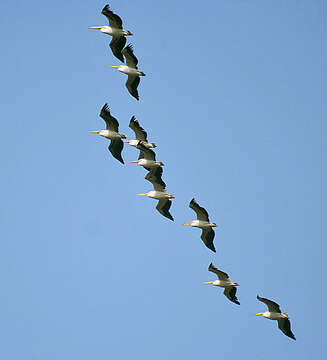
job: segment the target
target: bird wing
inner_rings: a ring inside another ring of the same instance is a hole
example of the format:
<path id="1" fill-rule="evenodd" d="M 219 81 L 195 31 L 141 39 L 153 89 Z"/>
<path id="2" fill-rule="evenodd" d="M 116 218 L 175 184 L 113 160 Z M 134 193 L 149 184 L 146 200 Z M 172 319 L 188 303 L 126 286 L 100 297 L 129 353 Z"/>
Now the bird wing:
<path id="1" fill-rule="evenodd" d="M 216 252 L 213 242 L 215 235 L 214 230 L 213 232 L 212 228 L 206 228 L 202 230 L 201 238 L 204 243 L 206 246 L 207 247 L 214 252 Z"/>
<path id="2" fill-rule="evenodd" d="M 257 299 L 262 302 L 266 304 L 269 312 L 274 312 L 281 313 L 280 309 L 279 304 L 275 303 L 275 302 L 270 300 L 266 298 L 263 298 L 257 295 Z"/>
<path id="3" fill-rule="evenodd" d="M 123 36 L 113 36 L 111 41 L 109 45 L 115 57 L 116 57 L 122 62 L 124 62 L 124 59 L 121 51 L 124 47 L 126 43 L 126 38 Z"/>
<path id="4" fill-rule="evenodd" d="M 218 269 L 211 263 L 210 264 L 208 268 L 208 270 L 216 274 L 219 280 L 230 280 L 228 274 Z"/>
<path id="5" fill-rule="evenodd" d="M 120 29 L 122 29 L 122 21 L 120 17 L 112 12 L 110 9 L 109 5 L 108 4 L 103 8 L 101 13 L 108 19 L 110 27 Z"/>
<path id="6" fill-rule="evenodd" d="M 124 144 L 122 140 L 120 139 L 112 139 L 108 148 L 110 152 L 113 156 L 115 158 L 123 164 L 124 164 L 121 154 L 123 147 Z"/>
<path id="7" fill-rule="evenodd" d="M 139 97 L 137 88 L 140 82 L 140 77 L 138 76 L 128 75 L 128 78 L 125 84 L 129 92 L 132 96 L 138 100 L 139 100 Z"/>
<path id="8" fill-rule="evenodd" d="M 162 167 L 153 167 L 148 173 L 145 177 L 145 179 L 152 183 L 153 186 L 155 191 L 160 191 L 165 192 L 166 185 L 162 179 L 162 175 L 163 171 Z"/>
<path id="9" fill-rule="evenodd" d="M 151 160 L 156 161 L 156 156 L 154 151 L 150 149 L 145 147 L 141 142 L 142 141 L 139 141 L 136 147 L 140 150 L 140 156 L 143 155 L 143 158 L 147 160 Z"/>
<path id="10" fill-rule="evenodd" d="M 132 116 L 131 121 L 130 119 L 129 127 L 134 131 L 136 139 L 138 140 L 147 142 L 147 132 L 141 127 L 139 123 L 136 119 L 135 116 Z"/>
<path id="11" fill-rule="evenodd" d="M 112 117 L 110 113 L 110 109 L 107 103 L 102 107 L 102 108 L 99 116 L 106 122 L 106 126 L 107 130 L 118 132 L 119 124 L 116 118 Z"/>
<path id="12" fill-rule="evenodd" d="M 224 295 L 231 301 L 236 304 L 240 305 L 240 301 L 239 303 L 237 296 L 236 298 L 236 294 L 237 288 L 234 286 L 227 286 L 229 287 L 225 287 L 224 291 Z"/>
<path id="13" fill-rule="evenodd" d="M 197 219 L 199 220 L 208 221 L 209 223 L 209 217 L 207 211 L 202 207 L 198 205 L 194 198 L 193 198 L 190 203 L 189 206 L 191 209 L 195 211 L 197 215 Z"/>
<path id="14" fill-rule="evenodd" d="M 295 340 L 297 339 L 295 337 L 291 330 L 291 325 L 289 319 L 285 318 L 278 320 L 278 328 L 287 336 Z"/>
<path id="15" fill-rule="evenodd" d="M 129 44 L 122 50 L 122 54 L 123 54 L 126 60 L 126 65 L 131 68 L 137 69 L 138 60 L 134 54 L 133 51 L 133 46 L 130 44 Z"/>
<path id="16" fill-rule="evenodd" d="M 171 200 L 167 199 L 160 199 L 157 204 L 156 208 L 159 212 L 161 214 L 167 218 L 173 221 L 175 220 L 173 218 L 169 211 L 170 208 L 172 203 Z"/>

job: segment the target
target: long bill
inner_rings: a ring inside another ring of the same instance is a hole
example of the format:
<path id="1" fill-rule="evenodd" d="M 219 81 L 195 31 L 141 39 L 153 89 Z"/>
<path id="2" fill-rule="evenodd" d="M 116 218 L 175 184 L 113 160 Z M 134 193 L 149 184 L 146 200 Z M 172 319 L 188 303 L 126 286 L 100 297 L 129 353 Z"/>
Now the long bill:
<path id="1" fill-rule="evenodd" d="M 119 68 L 119 66 L 110 66 L 108 67 L 115 68 Z"/>
<path id="2" fill-rule="evenodd" d="M 135 161 L 131 161 L 128 163 L 137 163 L 141 160 L 136 160 Z"/>
<path id="3" fill-rule="evenodd" d="M 94 26 L 92 27 L 88 27 L 88 29 L 102 29 L 102 26 Z"/>
<path id="4" fill-rule="evenodd" d="M 147 193 L 140 193 L 136 195 L 144 196 L 147 196 L 149 194 Z"/>
<path id="5" fill-rule="evenodd" d="M 253 315 L 258 316 L 263 315 L 263 313 L 262 313 L 257 313 Z"/>
<path id="6" fill-rule="evenodd" d="M 187 223 L 182 224 L 184 225 L 191 225 L 193 223 L 191 222 L 187 222 Z"/>
<path id="7" fill-rule="evenodd" d="M 96 133 L 97 134 L 101 132 L 98 130 L 96 131 L 90 131 L 90 133 Z"/>
<path id="8" fill-rule="evenodd" d="M 212 284 L 214 282 L 212 281 L 207 281 L 209 282 L 204 282 L 204 284 Z"/>

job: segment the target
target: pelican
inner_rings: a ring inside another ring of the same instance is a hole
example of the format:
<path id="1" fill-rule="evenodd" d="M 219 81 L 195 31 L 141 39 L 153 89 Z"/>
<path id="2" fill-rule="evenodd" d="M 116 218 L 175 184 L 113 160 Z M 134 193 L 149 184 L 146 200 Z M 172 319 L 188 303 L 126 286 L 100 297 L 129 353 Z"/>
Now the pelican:
<path id="1" fill-rule="evenodd" d="M 161 162 L 157 162 L 156 160 L 156 156 L 154 151 L 144 146 L 140 140 L 136 146 L 140 151 L 139 158 L 138 160 L 130 161 L 130 163 L 137 163 L 141 166 L 142 166 L 149 171 L 151 168 L 164 166 L 165 165 Z"/>
<path id="2" fill-rule="evenodd" d="M 91 131 L 91 133 L 96 133 L 106 138 L 111 140 L 110 144 L 108 148 L 114 158 L 115 158 L 124 164 L 121 154 L 124 144 L 122 140 L 126 138 L 126 136 L 122 134 L 118 133 L 118 129 L 119 125 L 118 121 L 110 114 L 110 110 L 107 102 L 102 108 L 99 115 L 106 123 L 106 130 Z"/>
<path id="3" fill-rule="evenodd" d="M 137 195 L 143 196 L 147 196 L 159 200 L 156 209 L 164 216 L 169 219 L 173 221 L 174 220 L 172 216 L 169 211 L 171 204 L 171 200 L 174 196 L 166 192 L 166 185 L 163 181 L 161 177 L 163 172 L 162 167 L 153 167 L 149 172 L 144 178 L 153 184 L 154 190 L 146 193 L 141 193 Z"/>
<path id="4" fill-rule="evenodd" d="M 127 83 L 125 84 L 130 94 L 139 101 L 139 97 L 138 93 L 137 88 L 140 82 L 140 76 L 145 76 L 145 74 L 137 69 L 138 60 L 133 52 L 133 48 L 131 44 L 129 44 L 121 51 L 126 60 L 126 65 L 110 66 L 112 68 L 116 68 L 120 71 L 128 75 Z"/>
<path id="5" fill-rule="evenodd" d="M 197 220 L 194 220 L 190 222 L 185 223 L 182 225 L 190 225 L 194 227 L 198 227 L 202 229 L 202 231 L 201 238 L 205 245 L 207 247 L 214 252 L 216 252 L 213 242 L 215 235 L 215 234 L 212 228 L 217 226 L 216 224 L 209 221 L 209 217 L 207 212 L 204 208 L 199 206 L 193 198 L 188 206 L 195 211 L 197 215 Z"/>
<path id="6" fill-rule="evenodd" d="M 231 301 L 236 304 L 241 305 L 240 304 L 237 297 L 236 298 L 236 294 L 237 288 L 235 287 L 240 285 L 239 284 L 230 280 L 228 274 L 218 269 L 211 263 L 210 264 L 207 270 L 216 274 L 218 278 L 218 280 L 205 282 L 204 284 L 211 284 L 215 286 L 223 287 L 224 289 L 224 295 Z"/>
<path id="7" fill-rule="evenodd" d="M 125 36 L 134 35 L 129 31 L 122 29 L 122 21 L 120 17 L 111 11 L 109 5 L 107 5 L 102 9 L 102 14 L 105 15 L 109 22 L 109 26 L 97 26 L 89 27 L 89 29 L 99 29 L 101 32 L 112 36 L 112 39 L 109 45 L 115 57 L 117 57 L 120 61 L 125 62 L 121 51 L 124 47 L 126 43 L 126 39 Z"/>
<path id="8" fill-rule="evenodd" d="M 280 309 L 279 304 L 275 303 L 275 302 L 265 298 L 263 298 L 257 295 L 257 299 L 262 302 L 266 304 L 268 308 L 268 311 L 262 313 L 258 313 L 254 315 L 259 316 L 261 315 L 266 318 L 273 320 L 277 320 L 279 329 L 287 336 L 295 340 L 297 339 L 295 337 L 291 330 L 291 325 L 287 313 L 281 313 Z"/>
<path id="9" fill-rule="evenodd" d="M 139 123 L 133 115 L 128 126 L 134 131 L 136 139 L 134 140 L 124 140 L 125 143 L 129 143 L 129 145 L 136 147 L 141 141 L 141 144 L 147 148 L 155 148 L 156 144 L 155 143 L 151 143 L 147 141 L 147 132 L 141 127 Z"/>

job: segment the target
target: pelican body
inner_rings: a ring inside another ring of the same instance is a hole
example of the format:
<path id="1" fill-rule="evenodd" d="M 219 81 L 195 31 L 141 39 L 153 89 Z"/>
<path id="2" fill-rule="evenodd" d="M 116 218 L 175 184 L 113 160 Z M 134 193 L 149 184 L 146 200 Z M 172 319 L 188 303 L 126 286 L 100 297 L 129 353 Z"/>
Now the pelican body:
<path id="1" fill-rule="evenodd" d="M 148 142 L 147 137 L 147 132 L 141 127 L 139 123 L 133 115 L 130 121 L 129 127 L 134 131 L 136 139 L 130 140 L 124 140 L 125 143 L 129 143 L 129 145 L 136 147 L 141 143 L 144 147 L 148 148 L 148 149 L 157 147 L 156 146 L 156 145 L 157 144 Z"/>
<path id="2" fill-rule="evenodd" d="M 140 150 L 139 159 L 137 160 L 132 161 L 129 163 L 137 163 L 141 166 L 142 166 L 149 171 L 150 171 L 151 168 L 164 166 L 163 162 L 160 162 L 156 161 L 156 156 L 154 151 L 144 146 L 141 141 L 138 141 L 138 144 L 135 146 Z"/>
<path id="3" fill-rule="evenodd" d="M 106 122 L 106 130 L 101 130 L 91 131 L 91 133 L 95 133 L 101 136 L 111 140 L 110 144 L 108 148 L 110 152 L 113 156 L 115 158 L 119 161 L 124 164 L 121 154 L 124 144 L 122 140 L 126 138 L 126 136 L 118 132 L 119 124 L 116 118 L 111 115 L 110 110 L 108 104 L 105 104 L 102 108 L 99 116 Z"/>
<path id="4" fill-rule="evenodd" d="M 126 65 L 112 66 L 109 67 L 113 68 L 117 68 L 121 72 L 129 76 L 125 84 L 130 94 L 135 98 L 139 100 L 138 90 L 137 89 L 140 82 L 140 76 L 145 76 L 144 72 L 138 70 L 137 63 L 138 65 L 138 60 L 133 52 L 133 48 L 131 44 L 129 44 L 121 51 L 122 55 L 126 58 Z"/>
<path id="5" fill-rule="evenodd" d="M 137 147 L 138 143 L 139 145 L 139 140 L 133 139 L 129 140 L 124 140 L 124 142 L 129 144 L 130 146 Z M 149 149 L 155 148 L 156 146 L 156 144 L 154 143 L 152 143 L 141 141 L 142 145 Z"/>
<path id="6" fill-rule="evenodd" d="M 109 22 L 109 26 L 97 26 L 89 27 L 89 29 L 97 29 L 106 34 L 112 36 L 112 40 L 109 45 L 115 57 L 117 57 L 120 61 L 125 62 L 122 54 L 122 50 L 126 44 L 126 40 L 125 36 L 134 35 L 129 31 L 123 29 L 122 24 L 122 20 L 118 15 L 113 13 L 110 9 L 109 5 L 107 5 L 102 9 L 102 14 L 105 15 Z"/>
<path id="7" fill-rule="evenodd" d="M 217 226 L 216 224 L 209 221 L 209 217 L 207 212 L 203 207 L 199 206 L 193 198 L 190 203 L 189 206 L 192 210 L 194 210 L 197 215 L 197 220 L 194 220 L 190 222 L 185 223 L 182 225 L 190 225 L 193 227 L 197 227 L 202 229 L 202 231 L 201 238 L 205 245 L 207 247 L 214 252 L 216 252 L 213 242 L 215 235 L 215 234 L 212 228 Z"/>
<path id="8" fill-rule="evenodd" d="M 143 196 L 147 196 L 147 197 L 159 200 L 156 208 L 159 212 L 161 214 L 167 218 L 173 221 L 174 220 L 172 216 L 169 211 L 172 203 L 170 199 L 174 199 L 174 195 L 167 193 L 166 189 L 166 185 L 163 181 L 161 177 L 163 172 L 162 167 L 156 167 L 151 169 L 145 177 L 146 181 L 147 180 L 153 184 L 154 190 L 145 193 L 141 193 L 137 195 Z"/>
<path id="9" fill-rule="evenodd" d="M 218 269 L 211 263 L 208 268 L 208 271 L 210 271 L 216 274 L 218 278 L 218 280 L 210 281 L 203 283 L 206 284 L 211 284 L 214 286 L 216 286 L 224 288 L 224 295 L 231 301 L 239 305 L 241 305 L 240 304 L 237 297 L 236 296 L 236 290 L 237 292 L 236 286 L 240 285 L 236 282 L 232 282 L 229 277 L 228 274 Z"/>
<path id="10" fill-rule="evenodd" d="M 287 313 L 281 313 L 281 311 L 279 306 L 280 305 L 275 302 L 266 298 L 263 298 L 257 295 L 257 299 L 262 302 L 266 304 L 269 310 L 261 313 L 257 313 L 254 315 L 258 316 L 262 316 L 268 319 L 273 320 L 277 320 L 278 324 L 278 328 L 287 336 L 293 339 L 293 340 L 297 340 L 291 330 L 291 325 Z"/>

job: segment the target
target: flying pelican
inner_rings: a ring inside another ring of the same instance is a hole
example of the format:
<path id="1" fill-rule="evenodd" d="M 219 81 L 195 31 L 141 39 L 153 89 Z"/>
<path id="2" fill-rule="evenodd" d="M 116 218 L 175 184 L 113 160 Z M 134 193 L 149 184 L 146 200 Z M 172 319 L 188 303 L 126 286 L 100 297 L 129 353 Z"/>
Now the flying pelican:
<path id="1" fill-rule="evenodd" d="M 197 220 L 194 220 L 190 222 L 185 223 L 182 225 L 190 225 L 194 227 L 198 227 L 202 229 L 202 231 L 201 238 L 205 245 L 207 247 L 214 252 L 216 252 L 213 242 L 215 235 L 215 234 L 212 228 L 217 226 L 216 224 L 209 221 L 209 217 L 207 212 L 203 207 L 199 206 L 193 198 L 188 206 L 195 211 L 197 215 Z"/>
<path id="2" fill-rule="evenodd" d="M 118 133 L 118 129 L 119 125 L 118 121 L 110 114 L 110 109 L 107 103 L 102 107 L 99 115 L 106 123 L 106 130 L 91 131 L 91 133 L 96 133 L 106 138 L 111 140 L 110 144 L 108 148 L 114 158 L 115 158 L 124 164 L 121 154 L 124 144 L 122 140 L 126 138 L 126 136 Z"/>
<path id="3" fill-rule="evenodd" d="M 134 140 L 124 140 L 125 143 L 129 143 L 129 145 L 136 147 L 139 143 L 139 142 L 147 148 L 155 148 L 157 144 L 153 143 L 149 143 L 147 140 L 147 132 L 141 127 L 139 123 L 133 115 L 128 126 L 134 131 L 136 139 Z"/>
<path id="4" fill-rule="evenodd" d="M 172 216 L 169 211 L 171 204 L 171 200 L 174 196 L 166 192 L 166 185 L 161 178 L 163 170 L 162 167 L 153 167 L 149 172 L 144 178 L 153 184 L 154 190 L 146 193 L 141 193 L 137 195 L 146 196 L 159 200 L 156 209 L 164 216 L 173 221 L 174 220 Z"/>
<path id="5" fill-rule="evenodd" d="M 140 140 L 136 146 L 140 151 L 139 158 L 138 160 L 130 161 L 130 163 L 137 163 L 142 166 L 149 171 L 151 168 L 164 166 L 165 165 L 161 162 L 157 162 L 156 160 L 156 156 L 154 151 L 144 146 Z"/>
<path id="6" fill-rule="evenodd" d="M 133 52 L 133 48 L 131 44 L 129 44 L 121 51 L 126 60 L 126 65 L 110 66 L 112 68 L 116 68 L 120 71 L 128 75 L 127 83 L 125 84 L 130 94 L 139 101 L 139 97 L 138 93 L 137 88 L 140 82 L 140 76 L 145 76 L 145 74 L 137 69 L 138 60 Z"/>
<path id="7" fill-rule="evenodd" d="M 268 311 L 261 313 L 254 314 L 257 315 L 255 316 L 261 315 L 265 317 L 266 318 L 273 320 L 277 320 L 279 329 L 287 336 L 295 340 L 297 339 L 295 337 L 291 330 L 291 325 L 287 313 L 281 313 L 280 309 L 279 304 L 275 303 L 275 302 L 265 298 L 263 298 L 257 295 L 257 299 L 262 302 L 266 304 L 268 308 Z"/>
<path id="8" fill-rule="evenodd" d="M 107 5 L 102 9 L 102 14 L 106 16 L 109 22 L 109 26 L 97 26 L 89 27 L 89 29 L 100 29 L 100 31 L 104 33 L 112 36 L 112 39 L 109 45 L 115 57 L 117 57 L 120 61 L 125 62 L 122 54 L 122 50 L 126 44 L 126 40 L 125 36 L 134 35 L 129 31 L 122 29 L 122 21 L 120 17 L 111 11 L 109 5 Z"/>
<path id="9" fill-rule="evenodd" d="M 223 287 L 224 289 L 224 295 L 231 301 L 239 305 L 241 305 L 240 304 L 237 297 L 236 298 L 236 294 L 237 288 L 235 287 L 240 285 L 237 283 L 232 282 L 229 278 L 228 274 L 218 269 L 211 263 L 210 264 L 207 270 L 216 274 L 218 278 L 218 280 L 205 282 L 204 284 L 211 284 L 215 286 Z"/>

